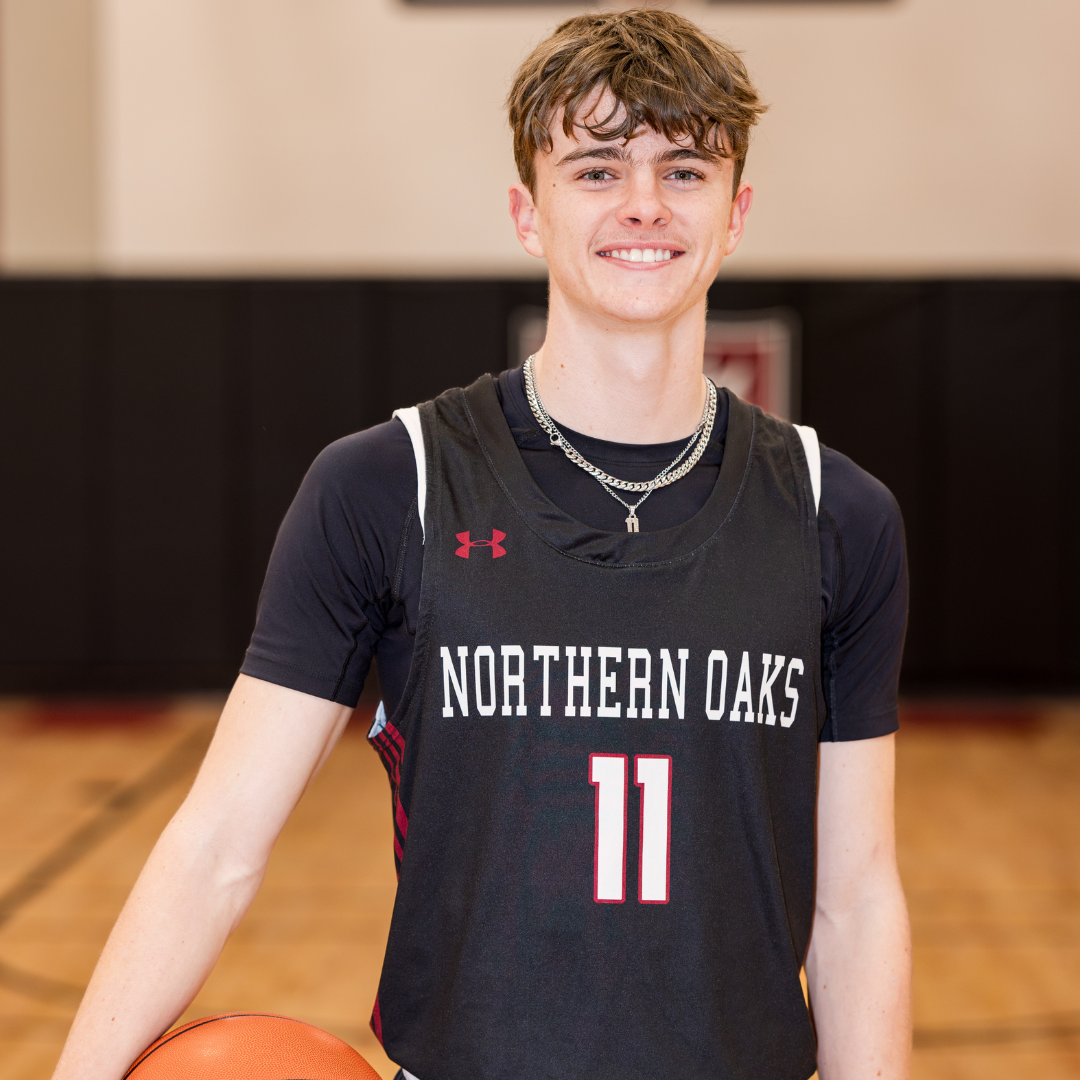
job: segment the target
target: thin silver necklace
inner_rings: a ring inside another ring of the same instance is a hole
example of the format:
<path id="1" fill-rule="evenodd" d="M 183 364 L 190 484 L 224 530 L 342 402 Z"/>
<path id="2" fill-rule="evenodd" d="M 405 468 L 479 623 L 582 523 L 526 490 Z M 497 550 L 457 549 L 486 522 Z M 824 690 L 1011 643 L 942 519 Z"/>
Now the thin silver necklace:
<path id="1" fill-rule="evenodd" d="M 536 388 L 533 364 L 534 356 L 530 355 L 523 365 L 526 393 L 534 417 L 547 434 L 552 445 L 559 446 L 570 460 L 596 479 L 606 491 L 630 512 L 625 520 L 628 532 L 639 533 L 639 522 L 636 511 L 655 490 L 669 485 L 685 476 L 698 462 L 708 444 L 716 414 L 717 390 L 712 381 L 703 375 L 707 386 L 707 402 L 698 426 L 686 445 L 673 461 L 652 480 L 641 482 L 622 481 L 588 462 L 569 442 L 547 412 Z M 642 497 L 632 505 L 619 496 L 614 489 L 643 493 Z"/>

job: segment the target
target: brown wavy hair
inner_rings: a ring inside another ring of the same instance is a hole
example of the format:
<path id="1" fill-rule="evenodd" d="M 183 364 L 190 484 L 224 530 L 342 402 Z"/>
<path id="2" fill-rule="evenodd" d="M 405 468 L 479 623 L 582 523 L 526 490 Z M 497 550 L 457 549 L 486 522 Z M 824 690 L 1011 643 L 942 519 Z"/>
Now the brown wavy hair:
<path id="1" fill-rule="evenodd" d="M 576 125 L 601 141 L 629 140 L 644 126 L 675 140 L 690 135 L 699 154 L 708 159 L 734 159 L 733 191 L 737 190 L 748 149 L 750 129 L 765 109 L 738 54 L 679 15 L 655 9 L 641 8 L 618 12 L 586 14 L 566 20 L 520 65 L 507 101 L 519 179 L 532 191 L 535 183 L 535 154 L 549 152 L 553 146 L 549 125 L 561 107 L 563 132 L 569 137 Z M 609 89 L 616 102 L 606 117 L 577 117 L 592 92 L 599 87 Z"/>

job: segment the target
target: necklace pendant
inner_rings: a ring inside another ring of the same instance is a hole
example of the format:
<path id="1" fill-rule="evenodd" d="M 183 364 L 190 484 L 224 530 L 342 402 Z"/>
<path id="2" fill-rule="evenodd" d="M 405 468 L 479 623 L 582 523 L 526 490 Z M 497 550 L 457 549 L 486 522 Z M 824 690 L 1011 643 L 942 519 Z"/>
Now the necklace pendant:
<path id="1" fill-rule="evenodd" d="M 634 508 L 631 508 L 629 515 L 625 520 L 628 533 L 639 533 L 639 521 L 636 515 Z"/>

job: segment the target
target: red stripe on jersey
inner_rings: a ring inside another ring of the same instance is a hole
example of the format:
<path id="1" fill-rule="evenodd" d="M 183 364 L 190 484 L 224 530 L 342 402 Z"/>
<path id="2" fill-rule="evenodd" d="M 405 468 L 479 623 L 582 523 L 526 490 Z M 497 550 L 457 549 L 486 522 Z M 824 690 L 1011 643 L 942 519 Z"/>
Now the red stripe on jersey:
<path id="1" fill-rule="evenodd" d="M 379 755 L 390 779 L 395 830 L 394 839 L 394 846 L 396 870 L 400 876 L 400 866 L 404 851 L 404 844 L 408 829 L 408 818 L 400 799 L 400 771 L 405 749 L 405 742 L 400 732 L 391 723 L 386 723 L 383 728 L 371 741 Z"/>
<path id="2" fill-rule="evenodd" d="M 370 1021 L 370 1025 L 381 1046 L 383 1040 L 381 1018 L 378 997 L 376 996 Z"/>
<path id="3" fill-rule="evenodd" d="M 397 744 L 403 754 L 405 745 L 403 738 L 398 730 L 392 725 L 387 723 L 384 728 L 384 732 L 388 733 L 391 739 Z"/>

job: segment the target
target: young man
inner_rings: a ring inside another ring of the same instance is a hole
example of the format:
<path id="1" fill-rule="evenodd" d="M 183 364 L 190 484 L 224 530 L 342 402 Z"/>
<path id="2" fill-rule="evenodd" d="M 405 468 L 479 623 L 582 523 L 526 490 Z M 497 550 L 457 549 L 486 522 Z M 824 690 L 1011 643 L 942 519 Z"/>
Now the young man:
<path id="1" fill-rule="evenodd" d="M 387 706 L 371 735 L 391 774 L 400 883 L 373 1024 L 391 1057 L 420 1080 L 706 1077 L 789 1080 L 905 1077 L 909 1042 L 909 937 L 892 836 L 892 783 L 896 682 L 905 619 L 906 581 L 900 516 L 888 491 L 842 456 L 709 384 L 701 375 L 707 288 L 741 236 L 753 193 L 739 178 L 759 101 L 737 56 L 676 15 L 645 9 L 570 19 L 522 65 L 509 99 L 521 183 L 510 189 L 511 212 L 525 250 L 548 261 L 551 283 L 547 342 L 524 369 L 488 378 L 329 447 L 313 466 L 283 526 L 266 581 L 253 644 L 192 792 L 156 847 L 106 947 L 56 1077 L 113 1080 L 190 1002 L 256 891 L 278 830 L 345 725 L 376 653 Z M 799 986 L 805 962 L 813 1022 Z"/>

